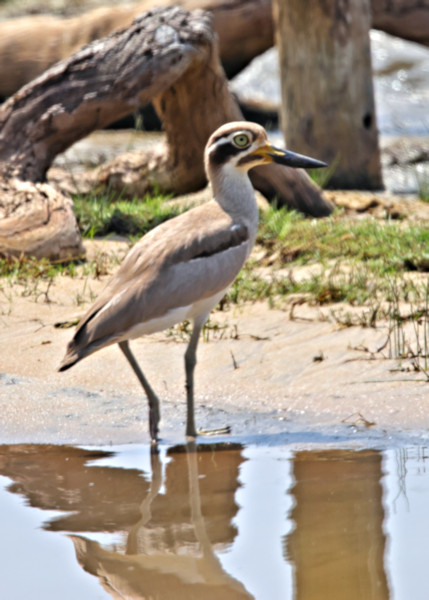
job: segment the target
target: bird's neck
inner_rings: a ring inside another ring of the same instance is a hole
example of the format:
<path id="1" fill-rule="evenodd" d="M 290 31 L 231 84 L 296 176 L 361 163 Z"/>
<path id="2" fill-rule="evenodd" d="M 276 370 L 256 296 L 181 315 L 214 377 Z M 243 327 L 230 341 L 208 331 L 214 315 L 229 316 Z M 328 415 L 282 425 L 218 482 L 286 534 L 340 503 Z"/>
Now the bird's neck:
<path id="1" fill-rule="evenodd" d="M 213 194 L 214 199 L 218 202 L 225 212 L 229 214 L 234 222 L 246 225 L 255 236 L 258 223 L 258 208 L 253 187 L 246 171 L 225 165 L 210 177 Z"/>

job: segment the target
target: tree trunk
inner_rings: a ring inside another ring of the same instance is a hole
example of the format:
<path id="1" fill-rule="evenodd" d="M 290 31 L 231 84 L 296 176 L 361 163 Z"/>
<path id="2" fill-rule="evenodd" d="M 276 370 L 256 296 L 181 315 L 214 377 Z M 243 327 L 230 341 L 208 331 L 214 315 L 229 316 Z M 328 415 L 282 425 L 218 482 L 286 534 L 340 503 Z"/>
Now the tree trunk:
<path id="1" fill-rule="evenodd" d="M 152 10 L 136 19 L 130 27 L 85 47 L 70 58 L 56 65 L 19 91 L 0 107 L 0 178 L 8 189 L 18 188 L 22 182 L 42 183 L 54 157 L 80 138 L 153 99 L 167 130 L 167 146 L 159 150 L 154 161 L 153 153 L 143 155 L 143 176 L 139 171 L 137 181 L 161 190 L 180 192 L 193 190 L 204 185 L 203 150 L 209 134 L 222 123 L 242 117 L 229 89 L 218 57 L 210 14 L 198 10 L 190 14 L 177 6 Z M 328 214 L 332 208 L 304 173 L 273 165 L 264 168 L 260 176 L 268 189 L 275 192 L 280 202 L 298 208 L 302 207 L 312 215 Z M 52 195 L 38 185 L 26 187 L 26 193 L 17 204 L 10 193 L 6 197 L 0 232 L 0 250 L 5 254 L 8 246 L 12 254 L 20 251 L 11 242 L 11 224 L 19 222 L 19 228 L 31 237 L 36 213 L 41 215 L 41 198 L 47 201 L 46 220 L 53 214 Z M 46 256 L 58 258 L 58 247 L 50 253 L 47 245 L 39 243 Z M 301 196 L 288 187 L 289 180 L 299 182 L 294 187 L 301 190 Z M 108 173 L 104 178 L 113 188 L 115 177 Z M 65 215 L 66 204 L 70 201 L 63 198 Z M 31 199 L 30 187 L 34 196 L 34 203 Z"/>
<path id="2" fill-rule="evenodd" d="M 372 83 L 369 31 L 370 23 L 369 4 L 367 0 L 311 0 L 311 20 L 309 14 L 310 2 L 301 0 L 275 0 L 275 11 L 278 27 L 277 33 L 282 81 L 282 104 L 281 117 L 284 134 L 289 145 L 301 153 L 317 156 L 335 167 L 328 186 L 340 189 L 381 189 L 382 182 Z"/>
<path id="3" fill-rule="evenodd" d="M 165 88 L 162 92 L 151 97 L 155 109 L 162 122 L 167 135 L 167 143 L 151 149 L 129 152 L 101 166 L 95 186 L 99 189 L 101 183 L 111 192 L 116 191 L 118 195 L 130 197 L 141 197 L 156 190 L 178 194 L 188 193 L 202 188 L 206 183 L 203 159 L 205 144 L 213 131 L 227 121 L 242 120 L 242 115 L 236 101 L 228 89 L 227 81 L 219 60 L 215 37 L 207 27 L 206 34 L 206 46 L 200 49 L 198 56 L 180 78 L 176 79 L 172 85 Z"/>

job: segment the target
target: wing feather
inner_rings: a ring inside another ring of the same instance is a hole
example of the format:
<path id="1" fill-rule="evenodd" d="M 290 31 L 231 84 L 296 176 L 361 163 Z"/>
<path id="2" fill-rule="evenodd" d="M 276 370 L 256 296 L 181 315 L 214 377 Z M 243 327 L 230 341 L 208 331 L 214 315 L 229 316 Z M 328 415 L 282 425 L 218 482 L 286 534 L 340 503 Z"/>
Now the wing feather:
<path id="1" fill-rule="evenodd" d="M 234 224 L 230 216 L 225 213 L 216 202 L 212 202 L 191 210 L 159 226 L 144 236 L 132 249 L 98 298 L 80 322 L 59 370 L 65 370 L 87 355 L 124 337 L 129 330 L 138 324 L 161 316 L 175 308 L 191 305 L 198 300 L 211 297 L 229 286 L 238 274 L 249 252 L 249 234 L 246 226 Z"/>

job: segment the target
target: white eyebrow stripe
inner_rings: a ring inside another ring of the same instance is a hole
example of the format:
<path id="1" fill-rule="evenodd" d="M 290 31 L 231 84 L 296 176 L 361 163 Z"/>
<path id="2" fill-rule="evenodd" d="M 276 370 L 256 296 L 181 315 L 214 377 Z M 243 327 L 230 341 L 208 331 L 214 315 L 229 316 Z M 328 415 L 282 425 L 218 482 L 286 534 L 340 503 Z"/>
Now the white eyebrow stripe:
<path id="1" fill-rule="evenodd" d="M 211 144 L 207 150 L 207 152 L 211 152 L 212 150 L 213 149 L 231 142 L 231 141 L 230 137 L 222 137 Z"/>

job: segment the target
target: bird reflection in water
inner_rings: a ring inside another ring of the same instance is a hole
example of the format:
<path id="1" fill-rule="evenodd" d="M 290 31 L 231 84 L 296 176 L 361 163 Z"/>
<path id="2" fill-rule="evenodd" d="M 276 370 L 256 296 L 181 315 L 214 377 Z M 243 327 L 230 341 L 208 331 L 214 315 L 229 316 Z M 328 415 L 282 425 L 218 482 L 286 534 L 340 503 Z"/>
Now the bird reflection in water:
<path id="1" fill-rule="evenodd" d="M 287 598 L 297 600 L 384 600 L 390 599 L 389 578 L 385 559 L 388 543 L 383 496 L 383 453 L 373 449 L 302 449 L 283 457 L 278 447 L 243 447 L 238 444 L 198 444 L 193 443 L 160 450 L 137 447 L 117 453 L 68 447 L 27 445 L 0 446 L 0 473 L 14 481 L 7 490 L 23 496 L 31 506 L 56 512 L 55 517 L 44 523 L 45 530 L 67 533 L 74 544 L 78 561 L 84 570 L 96 576 L 106 591 L 115 599 L 209 599 Z M 225 571 L 222 564 L 229 564 L 234 575 L 239 574 L 240 582 Z M 130 457 L 138 462 L 138 468 L 130 468 Z M 236 500 L 240 490 L 240 515 Z M 23 572 L 17 556 L 17 572 Z"/>
<path id="2" fill-rule="evenodd" d="M 225 572 L 216 553 L 231 546 L 237 533 L 232 521 L 239 509 L 234 499 L 238 486 L 239 467 L 244 461 L 241 444 L 198 444 L 189 441 L 186 445 L 172 447 L 167 452 L 167 460 L 163 461 L 155 446 L 150 454 L 151 476 L 138 469 L 121 469 L 97 464 L 97 458 L 109 458 L 109 453 L 66 447 L 44 446 L 15 446 L 12 453 L 0 454 L 0 471 L 15 481 L 8 490 L 26 495 L 31 505 L 41 508 L 60 510 L 63 514 L 46 523 L 45 528 L 52 531 L 67 531 L 74 544 L 78 561 L 84 570 L 98 577 L 103 587 L 113 598 L 164 599 L 222 598 L 228 600 L 254 598 L 246 590 L 243 584 Z M 106 545 L 94 540 L 101 533 L 109 533 L 117 542 Z"/>

